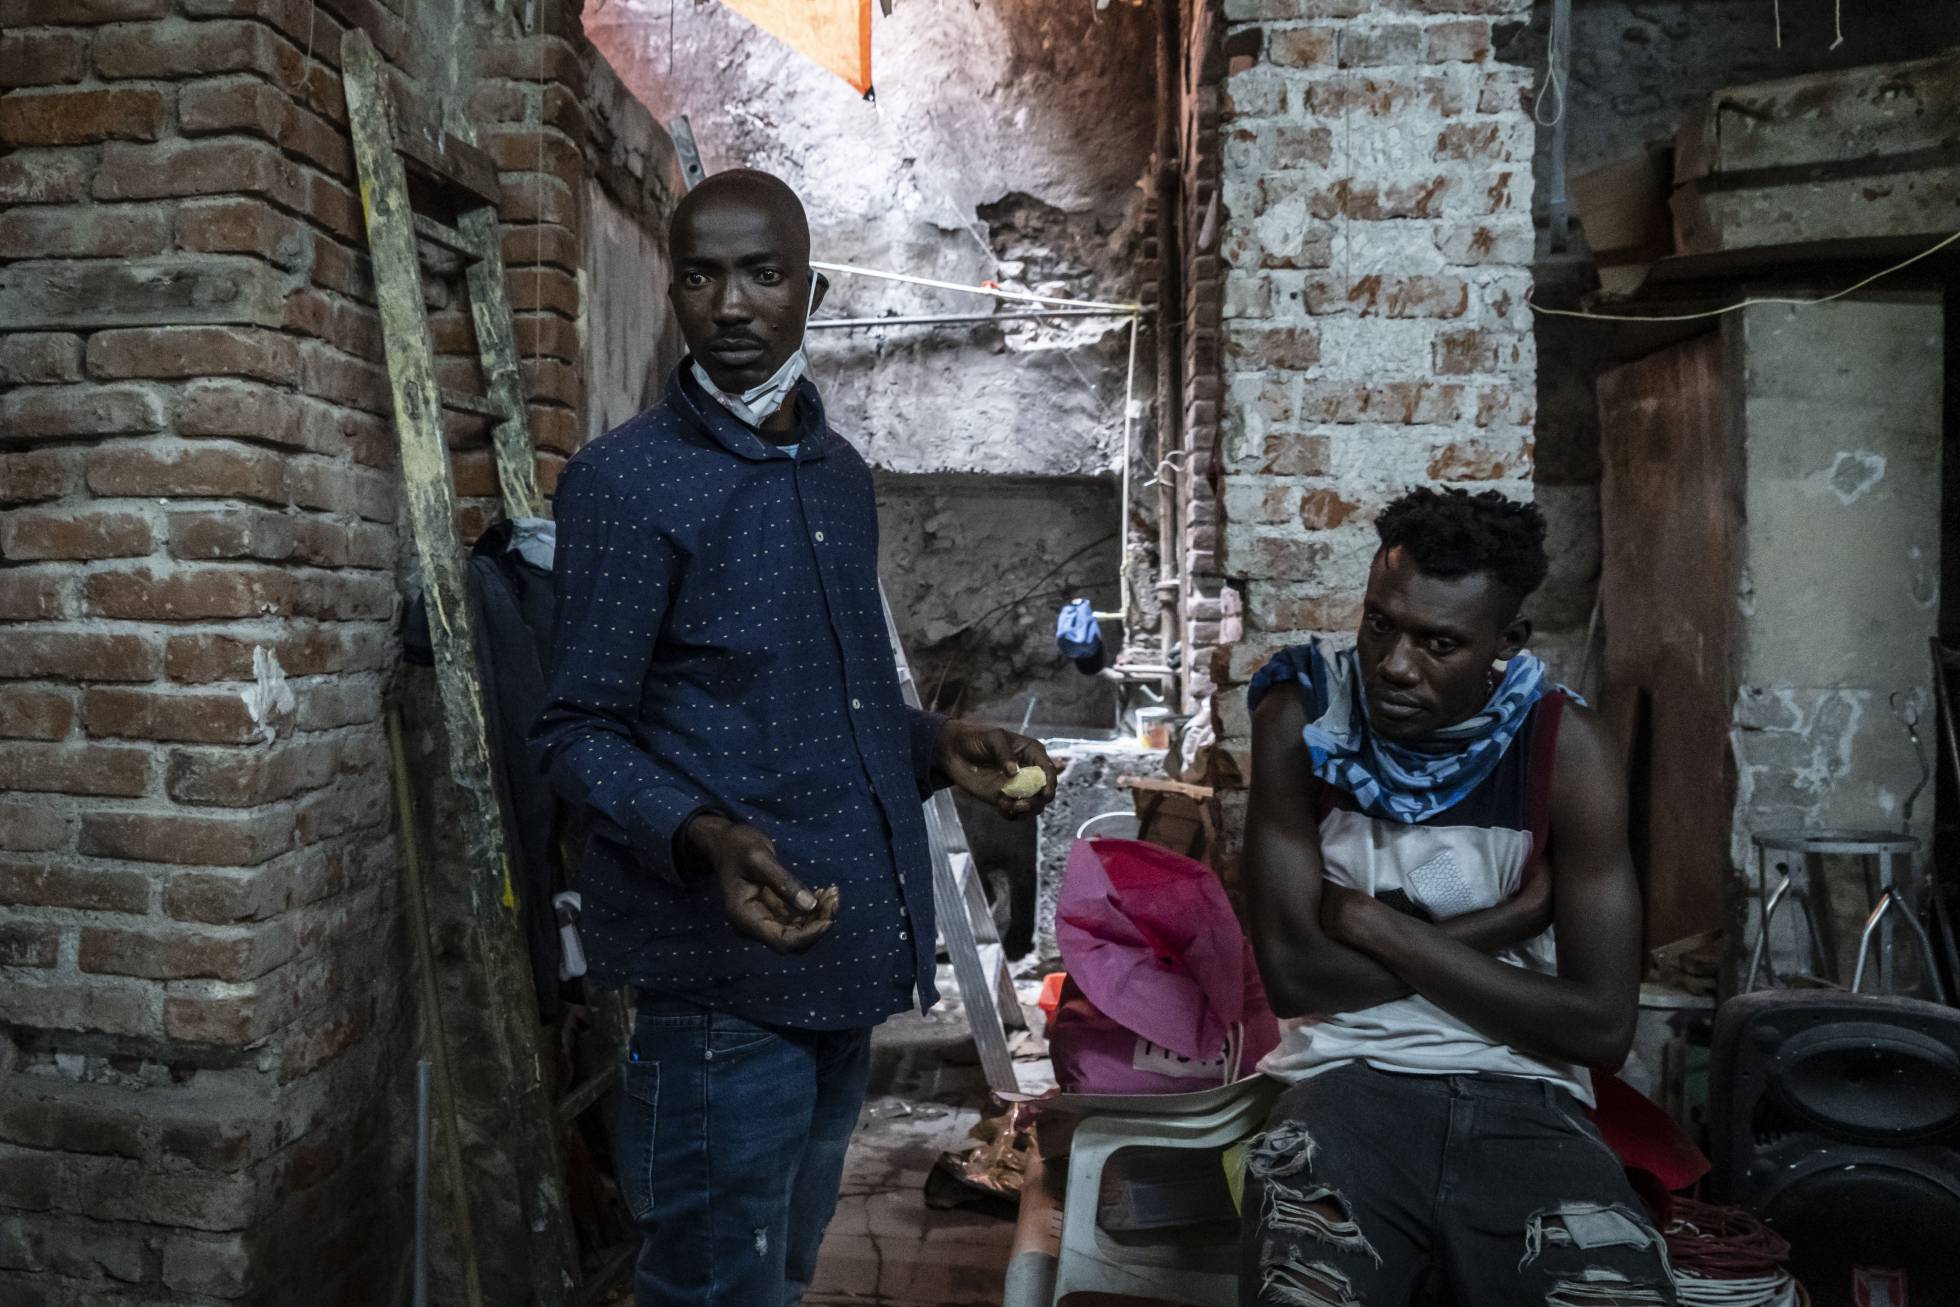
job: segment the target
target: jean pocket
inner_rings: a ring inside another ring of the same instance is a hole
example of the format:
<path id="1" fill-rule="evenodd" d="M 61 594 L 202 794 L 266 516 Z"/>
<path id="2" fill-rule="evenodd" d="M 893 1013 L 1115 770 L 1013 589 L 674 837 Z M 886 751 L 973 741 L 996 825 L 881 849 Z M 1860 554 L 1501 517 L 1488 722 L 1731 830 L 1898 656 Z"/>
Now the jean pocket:
<path id="1" fill-rule="evenodd" d="M 649 1218 L 654 1206 L 653 1176 L 658 1115 L 659 1083 L 659 1064 L 649 1060 L 628 1060 L 623 1067 L 623 1081 L 616 1135 L 616 1168 L 624 1201 L 636 1222 Z"/>
<path id="2" fill-rule="evenodd" d="M 1549 1111 L 1572 1133 L 1580 1136 L 1588 1143 L 1618 1163 L 1620 1159 L 1618 1154 L 1606 1140 L 1596 1124 L 1587 1116 L 1576 1100 L 1562 1090 L 1555 1090 L 1547 1095 Z"/>
<path id="3" fill-rule="evenodd" d="M 770 1028 L 729 1015 L 716 1014 L 709 1022 L 706 1038 L 706 1047 L 711 1058 L 730 1058 L 749 1054 L 781 1041 L 782 1037 Z"/>

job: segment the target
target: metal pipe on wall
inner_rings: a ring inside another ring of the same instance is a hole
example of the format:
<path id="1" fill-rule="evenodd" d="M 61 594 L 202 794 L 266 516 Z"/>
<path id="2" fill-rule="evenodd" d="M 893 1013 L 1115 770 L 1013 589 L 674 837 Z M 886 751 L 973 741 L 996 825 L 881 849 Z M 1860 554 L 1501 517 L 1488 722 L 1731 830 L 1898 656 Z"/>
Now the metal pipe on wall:
<path id="1" fill-rule="evenodd" d="M 1178 479 L 1164 476 L 1165 465 L 1183 446 L 1182 346 L 1184 306 L 1179 219 L 1182 202 L 1181 165 L 1178 131 L 1183 92 L 1178 60 L 1182 50 L 1182 4 L 1177 0 L 1159 0 L 1156 50 L 1157 112 L 1155 151 L 1158 269 L 1158 295 L 1155 318 L 1156 352 L 1158 530 L 1161 657 L 1168 663 L 1179 632 L 1181 600 L 1178 505 Z M 1181 708 L 1177 674 L 1173 673 L 1163 681 L 1166 702 Z"/>

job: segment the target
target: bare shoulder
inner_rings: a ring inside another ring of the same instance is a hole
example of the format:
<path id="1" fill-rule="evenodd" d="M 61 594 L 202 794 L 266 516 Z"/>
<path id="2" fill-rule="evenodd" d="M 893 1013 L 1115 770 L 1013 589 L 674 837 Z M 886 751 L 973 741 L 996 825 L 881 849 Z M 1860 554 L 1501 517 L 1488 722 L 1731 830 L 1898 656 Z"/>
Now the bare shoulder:
<path id="1" fill-rule="evenodd" d="M 1558 731 L 1552 781 L 1553 815 L 1605 817 L 1624 811 L 1626 787 L 1620 746 L 1604 719 L 1595 710 L 1570 701 L 1565 706 Z"/>
<path id="2" fill-rule="evenodd" d="M 1263 737 L 1275 739 L 1297 738 L 1306 724 L 1306 710 L 1297 686 L 1274 686 L 1262 699 L 1251 715 L 1255 742 Z"/>

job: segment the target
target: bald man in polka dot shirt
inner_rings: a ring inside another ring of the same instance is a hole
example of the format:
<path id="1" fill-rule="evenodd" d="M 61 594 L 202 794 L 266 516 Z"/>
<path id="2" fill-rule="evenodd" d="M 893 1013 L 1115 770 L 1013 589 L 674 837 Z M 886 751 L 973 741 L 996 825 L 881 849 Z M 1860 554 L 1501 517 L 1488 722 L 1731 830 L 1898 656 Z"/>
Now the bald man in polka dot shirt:
<path id="1" fill-rule="evenodd" d="M 871 472 L 853 447 L 828 427 L 818 390 L 804 377 L 803 332 L 826 287 L 810 266 L 808 223 L 796 195 L 778 179 L 746 170 L 710 177 L 684 200 L 672 221 L 673 308 L 690 350 L 659 404 L 586 448 L 565 467 L 556 495 L 558 608 L 550 692 L 532 738 L 555 789 L 586 810 L 590 835 L 578 877 L 591 976 L 635 989 L 638 1005 L 617 1142 L 619 1181 L 642 1233 L 635 1304 L 783 1307 L 800 1301 L 836 1201 L 845 1151 L 863 1101 L 871 1028 L 897 1011 L 937 1002 L 931 864 L 921 801 L 953 784 L 1020 818 L 1053 799 L 1055 767 L 1037 741 L 911 709 L 902 700 L 877 582 L 878 530 Z M 1039 768 L 1044 786 L 1027 799 L 1002 792 L 1020 768 Z"/>

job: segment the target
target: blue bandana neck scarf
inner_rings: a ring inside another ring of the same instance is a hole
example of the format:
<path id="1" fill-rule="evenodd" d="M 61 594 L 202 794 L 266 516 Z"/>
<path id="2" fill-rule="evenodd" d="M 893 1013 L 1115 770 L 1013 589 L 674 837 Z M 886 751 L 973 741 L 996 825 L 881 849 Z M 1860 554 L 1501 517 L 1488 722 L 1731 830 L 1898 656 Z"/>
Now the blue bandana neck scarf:
<path id="1" fill-rule="evenodd" d="M 1352 648 L 1333 650 L 1319 639 L 1278 652 L 1256 675 L 1247 692 L 1253 709 L 1274 686 L 1295 682 L 1306 688 L 1311 717 L 1303 732 L 1315 775 L 1346 792 L 1369 814 L 1404 823 L 1418 823 L 1454 806 L 1487 777 L 1510 746 L 1533 707 L 1548 689 L 1543 661 L 1525 652 L 1510 660 L 1495 692 L 1479 714 L 1425 738 L 1419 746 L 1400 745 L 1377 737 L 1368 723 L 1357 651 Z"/>

